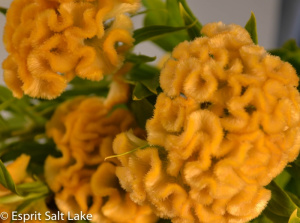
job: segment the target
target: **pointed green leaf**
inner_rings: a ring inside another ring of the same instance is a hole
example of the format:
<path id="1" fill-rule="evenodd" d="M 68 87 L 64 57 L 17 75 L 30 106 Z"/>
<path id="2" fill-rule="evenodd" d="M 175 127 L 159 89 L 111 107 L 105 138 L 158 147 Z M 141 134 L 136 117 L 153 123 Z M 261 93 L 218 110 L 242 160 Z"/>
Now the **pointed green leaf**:
<path id="1" fill-rule="evenodd" d="M 16 186 L 10 174 L 6 168 L 3 162 L 0 159 L 0 184 L 2 185 L 6 188 L 12 192 L 16 194 L 21 195 L 17 190 Z"/>
<path id="2" fill-rule="evenodd" d="M 133 93 L 133 100 L 140 100 L 152 95 L 154 94 L 146 87 L 141 83 L 139 82 L 137 82 L 134 88 Z"/>
<path id="3" fill-rule="evenodd" d="M 137 101 L 132 101 L 131 105 L 130 106 L 131 110 L 133 113 L 136 119 L 138 124 L 141 128 L 145 129 L 146 124 L 147 120 L 151 118 L 153 115 L 154 106 L 146 99 L 144 97 L 144 99 Z"/>
<path id="4" fill-rule="evenodd" d="M 295 209 L 298 208 L 297 206 L 286 192 L 279 187 L 273 180 L 266 188 L 271 190 L 272 194 L 271 200 L 270 200 L 266 209 L 264 212 L 268 218 L 274 221 L 279 223 L 283 222 L 287 222 L 289 218 Z"/>
<path id="5" fill-rule="evenodd" d="M 155 38 L 161 37 L 162 36 L 166 34 L 173 33 L 178 31 L 187 29 L 189 27 L 178 27 L 166 26 L 158 25 L 155 25 L 151 26 L 143 27 L 134 31 L 133 37 L 135 40 L 134 44 L 136 45 L 140 43 L 141 42 L 148 40 L 152 40 Z"/>
<path id="6" fill-rule="evenodd" d="M 151 57 L 144 55 L 128 54 L 126 57 L 126 61 L 135 63 L 136 64 L 146 63 L 155 61 L 156 57 Z"/>
<path id="7" fill-rule="evenodd" d="M 258 44 L 257 31 L 256 23 L 256 19 L 254 14 L 252 11 L 251 14 L 250 18 L 245 26 L 245 28 L 249 33 L 253 42 L 256 44 Z"/>
<path id="8" fill-rule="evenodd" d="M 0 7 L 0 13 L 4 14 L 5 16 L 7 12 L 7 9 L 2 7 Z"/>
<path id="9" fill-rule="evenodd" d="M 300 219 L 299 214 L 300 214 L 299 209 L 295 209 L 295 210 L 290 217 L 288 223 L 300 223 Z"/>

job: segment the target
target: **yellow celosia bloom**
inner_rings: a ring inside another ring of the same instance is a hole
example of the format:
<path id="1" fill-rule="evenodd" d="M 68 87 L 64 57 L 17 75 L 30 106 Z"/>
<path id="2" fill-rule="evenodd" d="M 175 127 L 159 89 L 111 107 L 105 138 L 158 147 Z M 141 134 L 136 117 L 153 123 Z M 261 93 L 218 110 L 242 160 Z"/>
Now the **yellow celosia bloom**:
<path id="1" fill-rule="evenodd" d="M 122 186 L 129 192 L 132 199 L 139 204 L 150 204 L 159 216 L 172 219 L 173 222 L 232 223 L 246 222 L 258 216 L 265 207 L 272 194 L 264 187 L 283 170 L 287 163 L 292 161 L 298 156 L 300 145 L 300 97 L 297 90 L 298 78 L 292 66 L 276 57 L 268 54 L 263 48 L 253 43 L 247 31 L 238 25 L 225 25 L 221 23 L 211 23 L 203 27 L 202 31 L 205 37 L 198 38 L 191 42 L 183 42 L 176 47 L 161 72 L 160 81 L 163 92 L 158 96 L 153 117 L 147 123 L 148 144 L 153 145 L 119 158 L 124 167 L 117 167 L 117 174 Z M 118 155 L 139 147 L 141 143 L 133 135 L 123 133 L 114 140 L 114 150 Z"/>
<path id="2" fill-rule="evenodd" d="M 133 13 L 140 7 L 139 0 L 124 1 L 126 0 L 103 0 L 99 1 L 93 0 L 86 1 L 82 0 L 77 1 L 73 0 L 55 0 L 51 1 L 45 0 L 14 0 L 8 10 L 6 18 L 7 20 L 4 32 L 4 43 L 9 55 L 3 63 L 4 75 L 4 79 L 7 85 L 13 92 L 14 96 L 20 98 L 24 93 L 32 97 L 51 99 L 59 96 L 66 87 L 67 83 L 76 75 L 82 78 L 86 78 L 92 80 L 101 80 L 104 74 L 114 73 L 122 64 L 124 59 L 124 54 L 132 45 L 133 41 L 132 34 L 132 23 L 129 17 L 124 13 Z"/>
<path id="3" fill-rule="evenodd" d="M 117 134 L 135 126 L 135 122 L 133 117 L 129 111 L 123 108 L 109 109 L 105 104 L 105 100 L 97 97 L 78 97 L 73 100 L 65 102 L 58 108 L 50 121 L 47 125 L 47 132 L 48 136 L 53 138 L 58 148 L 63 153 L 61 158 L 47 157 L 45 164 L 45 176 L 48 184 L 55 194 L 55 201 L 59 209 L 64 213 L 78 214 L 82 211 L 87 214 L 93 214 L 93 222 L 117 222 L 127 223 L 142 222 L 155 222 L 156 218 L 149 206 L 139 206 L 132 201 L 129 196 L 120 186 L 115 173 L 116 167 L 119 163 L 117 159 L 110 159 L 109 162 L 103 162 L 106 157 L 113 155 L 112 146 L 113 139 Z"/>

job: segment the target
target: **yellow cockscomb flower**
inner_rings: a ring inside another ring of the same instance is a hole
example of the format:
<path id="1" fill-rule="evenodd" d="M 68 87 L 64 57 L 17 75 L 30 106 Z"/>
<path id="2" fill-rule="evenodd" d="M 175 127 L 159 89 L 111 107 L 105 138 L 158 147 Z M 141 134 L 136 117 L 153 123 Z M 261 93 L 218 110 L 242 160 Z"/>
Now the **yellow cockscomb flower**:
<path id="1" fill-rule="evenodd" d="M 117 174 L 123 187 L 129 192 L 132 199 L 140 204 L 150 204 L 159 216 L 172 219 L 173 222 L 231 223 L 238 222 L 246 222 L 258 216 L 265 207 L 272 193 L 263 187 L 281 172 L 286 165 L 297 157 L 300 147 L 300 96 L 297 90 L 298 78 L 294 69 L 291 65 L 268 53 L 261 47 L 253 43 L 247 31 L 238 25 L 225 25 L 220 22 L 208 24 L 202 28 L 204 36 L 191 42 L 183 42 L 176 47 L 161 72 L 160 81 L 163 92 L 158 97 L 154 112 L 154 117 L 147 122 L 148 147 L 134 151 L 129 155 L 118 157 L 124 167 L 117 167 Z M 140 147 L 142 143 L 131 135 L 123 133 L 117 137 L 114 143 L 114 150 L 118 155 Z"/>
<path id="2" fill-rule="evenodd" d="M 14 96 L 20 98 L 24 93 L 32 97 L 51 99 L 58 97 L 66 87 L 67 83 L 76 75 L 79 77 L 97 81 L 102 79 L 103 75 L 113 73 L 122 65 L 124 58 L 124 53 L 131 47 L 133 42 L 132 33 L 132 23 L 130 19 L 126 14 L 135 12 L 140 6 L 139 0 L 100 0 L 80 1 L 70 0 L 55 0 L 51 1 L 45 0 L 14 0 L 9 9 L 6 16 L 7 20 L 4 32 L 4 43 L 9 55 L 3 63 L 4 75 L 4 79 L 7 85 L 13 92 Z"/>
<path id="3" fill-rule="evenodd" d="M 124 223 L 145 222 L 155 222 L 156 218 L 149 206 L 138 206 L 129 198 L 129 194 L 122 189 L 119 184 L 115 172 L 116 167 L 119 163 L 117 159 L 111 159 L 105 163 L 104 158 L 113 155 L 112 146 L 114 137 L 119 133 L 135 127 L 135 122 L 131 113 L 124 108 L 108 109 L 103 99 L 98 97 L 79 97 L 61 104 L 47 125 L 47 132 L 48 136 L 53 138 L 58 148 L 63 153 L 61 158 L 47 157 L 45 164 L 45 176 L 48 184 L 55 194 L 55 201 L 59 209 L 66 214 L 69 212 L 72 216 L 81 212 L 93 215 L 93 222 L 120 222 Z"/>

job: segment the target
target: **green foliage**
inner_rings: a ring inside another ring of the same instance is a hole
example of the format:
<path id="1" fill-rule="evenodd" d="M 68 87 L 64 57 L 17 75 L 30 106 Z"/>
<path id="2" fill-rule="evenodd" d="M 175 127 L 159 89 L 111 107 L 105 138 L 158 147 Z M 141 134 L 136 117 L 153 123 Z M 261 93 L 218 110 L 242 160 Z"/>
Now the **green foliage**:
<path id="1" fill-rule="evenodd" d="M 133 100 L 140 100 L 147 97 L 152 95 L 156 95 L 158 93 L 159 83 L 159 75 L 160 71 L 155 67 L 145 64 L 141 63 L 143 64 L 138 64 L 135 66 L 133 68 L 125 77 L 125 81 L 133 85 L 134 85 L 132 96 Z"/>
<path id="2" fill-rule="evenodd" d="M 126 62 L 130 62 L 135 64 L 139 64 L 151 62 L 155 61 L 156 57 L 151 57 L 144 55 L 128 54 L 126 58 Z"/>
<path id="3" fill-rule="evenodd" d="M 274 55 L 278 56 L 283 60 L 290 63 L 296 70 L 298 75 L 300 75 L 300 49 L 297 45 L 296 41 L 293 38 L 285 43 L 284 44 L 281 48 L 277 49 L 270 50 L 269 52 Z M 300 90 L 299 88 L 298 86 L 298 90 Z"/>
<path id="4" fill-rule="evenodd" d="M 250 222 L 252 223 L 275 223 L 269 219 L 264 215 L 263 214 L 261 215 L 255 219 Z"/>
<path id="5" fill-rule="evenodd" d="M 147 12 L 144 21 L 144 28 L 147 29 L 147 27 L 164 27 L 169 31 L 164 33 L 165 35 L 161 36 L 156 36 L 158 38 L 152 39 L 154 43 L 166 51 L 171 52 L 175 46 L 184 41 L 189 39 L 189 37 L 185 29 L 186 29 L 184 20 L 181 15 L 179 3 L 177 0 L 168 0 L 164 1 L 160 0 L 142 0 L 143 3 L 147 10 Z M 161 35 L 163 30 L 157 30 L 158 34 L 161 32 Z"/>
<path id="6" fill-rule="evenodd" d="M 300 223 L 300 211 L 299 213 L 300 209 L 295 209 L 295 210 L 290 217 L 288 223 Z"/>
<path id="7" fill-rule="evenodd" d="M 284 223 L 288 222 L 291 216 L 296 209 L 299 208 L 297 205 L 288 193 L 281 188 L 273 181 L 267 187 L 267 189 L 271 190 L 272 194 L 271 200 L 269 202 L 266 209 L 264 210 L 263 214 L 267 216 L 268 218 L 274 222 L 279 223 Z"/>
<path id="8" fill-rule="evenodd" d="M 133 37 L 135 40 L 134 44 L 136 45 L 140 43 L 141 42 L 148 40 L 153 40 L 159 38 L 159 37 L 169 33 L 173 33 L 178 31 L 187 29 L 188 28 L 184 26 L 182 27 L 177 27 L 158 25 L 153 25 L 151 26 L 143 27 L 134 31 Z M 177 45 L 178 44 L 176 44 L 172 46 L 172 49 L 170 47 L 170 51 L 174 48 L 173 47 Z M 162 41 L 160 40 L 158 40 L 156 41 L 153 42 L 159 43 Z M 165 47 L 164 45 L 162 48 Z"/>
<path id="9" fill-rule="evenodd" d="M 15 184 L 12 178 L 2 161 L 0 159 L 0 182 L 3 186 L 11 191 L 16 194 L 21 195 L 21 194 L 17 189 Z"/>
<path id="10" fill-rule="evenodd" d="M 253 42 L 256 44 L 258 44 L 257 29 L 256 24 L 256 20 L 255 16 L 253 12 L 251 12 L 251 14 L 250 18 L 247 23 L 246 22 L 245 28 L 249 33 Z"/>
<path id="11" fill-rule="evenodd" d="M 190 9 L 188 5 L 185 0 L 178 0 L 180 4 L 181 14 L 182 18 L 184 19 L 185 25 L 189 27 L 188 30 L 187 29 L 190 39 L 191 40 L 201 36 L 201 33 L 202 25 L 194 15 Z"/>
<path id="12" fill-rule="evenodd" d="M 1 14 L 6 15 L 7 11 L 7 9 L 2 7 L 0 7 L 0 13 L 3 13 Z"/>
<path id="13" fill-rule="evenodd" d="M 146 121 L 152 117 L 153 115 L 154 106 L 148 100 L 144 98 L 144 99 L 137 101 L 132 101 L 130 105 L 130 108 L 134 115 L 136 119 L 138 124 L 141 128 L 145 129 L 146 123 Z"/>

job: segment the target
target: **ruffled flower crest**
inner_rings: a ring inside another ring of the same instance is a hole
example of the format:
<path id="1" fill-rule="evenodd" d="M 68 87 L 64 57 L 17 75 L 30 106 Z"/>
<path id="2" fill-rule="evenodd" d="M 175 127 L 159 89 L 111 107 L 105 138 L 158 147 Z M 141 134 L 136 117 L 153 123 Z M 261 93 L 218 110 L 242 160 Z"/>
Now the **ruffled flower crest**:
<path id="1" fill-rule="evenodd" d="M 14 0 L 7 13 L 7 21 L 4 33 L 4 42 L 9 55 L 3 63 L 4 75 L 4 79 L 7 85 L 13 92 L 14 96 L 20 98 L 24 93 L 32 97 L 51 99 L 58 97 L 64 90 L 68 82 L 73 79 L 75 75 L 91 80 L 98 81 L 102 79 L 103 75 L 113 73 L 122 66 L 124 58 L 124 53 L 128 51 L 131 47 L 133 42 L 132 33 L 132 23 L 126 13 L 133 13 L 140 7 L 139 0 L 129 1 L 120 0 L 88 1 L 58 0 L 49 1 L 43 0 Z"/>
<path id="2" fill-rule="evenodd" d="M 114 142 L 114 152 L 118 154 L 134 151 L 128 155 L 119 157 L 123 167 L 117 167 L 117 174 L 123 188 L 130 193 L 131 199 L 140 204 L 149 204 L 160 217 L 172 219 L 172 222 L 235 223 L 246 222 L 256 217 L 262 212 L 271 196 L 270 191 L 264 188 L 275 177 L 280 173 L 287 164 L 295 159 L 299 153 L 300 143 L 300 97 L 296 87 L 299 81 L 295 71 L 291 65 L 274 56 L 269 55 L 263 48 L 253 43 L 247 31 L 238 25 L 225 25 L 219 22 L 205 25 L 202 30 L 205 37 L 198 38 L 191 42 L 183 42 L 177 46 L 161 71 L 160 82 L 163 92 L 157 98 L 153 118 L 147 121 L 148 148 L 136 150 L 139 146 L 133 135 L 126 133 L 119 134 Z"/>
<path id="3" fill-rule="evenodd" d="M 112 146 L 114 137 L 119 133 L 135 127 L 135 122 L 131 113 L 126 108 L 115 108 L 111 109 L 105 105 L 105 100 L 98 97 L 78 97 L 59 106 L 47 126 L 47 135 L 53 139 L 57 147 L 62 153 L 62 157 L 58 158 L 49 156 L 46 160 L 45 165 L 45 175 L 48 185 L 55 194 L 55 201 L 59 209 L 64 213 L 76 214 L 82 211 L 87 214 L 93 214 L 93 222 L 131 222 L 147 222 L 151 223 L 156 221 L 156 218 L 149 206 L 138 206 L 129 198 L 129 194 L 124 191 L 120 186 L 116 174 L 116 167 L 120 162 L 115 158 L 108 161 L 103 161 L 107 157 L 113 155 Z M 135 132 L 143 134 L 140 130 L 136 129 Z"/>

